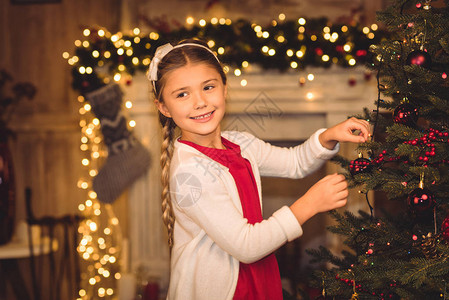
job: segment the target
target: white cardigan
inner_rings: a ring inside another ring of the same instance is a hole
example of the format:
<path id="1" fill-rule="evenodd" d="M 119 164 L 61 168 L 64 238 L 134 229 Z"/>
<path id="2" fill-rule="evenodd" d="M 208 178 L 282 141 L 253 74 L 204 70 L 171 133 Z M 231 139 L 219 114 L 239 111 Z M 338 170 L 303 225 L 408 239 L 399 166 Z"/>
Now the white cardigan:
<path id="1" fill-rule="evenodd" d="M 293 240 L 302 235 L 302 228 L 289 208 L 285 206 L 276 211 L 270 218 L 259 223 L 252 225 L 244 218 L 237 188 L 233 178 L 228 169 L 190 146 L 175 140 L 174 151 L 170 169 L 170 192 L 176 221 L 174 227 L 174 244 L 171 260 L 171 276 L 167 300 L 225 300 L 232 299 L 236 288 L 239 269 L 239 262 L 252 263 L 273 252 L 287 242 Z M 331 151 L 319 144 L 318 135 L 326 129 L 321 129 L 316 132 L 303 144 L 290 148 L 275 147 L 247 133 L 231 131 L 222 133 L 223 137 L 240 146 L 243 157 L 250 161 L 261 201 L 262 201 L 260 175 L 276 177 L 302 178 L 320 168 L 324 162 L 338 152 L 339 144 Z"/>

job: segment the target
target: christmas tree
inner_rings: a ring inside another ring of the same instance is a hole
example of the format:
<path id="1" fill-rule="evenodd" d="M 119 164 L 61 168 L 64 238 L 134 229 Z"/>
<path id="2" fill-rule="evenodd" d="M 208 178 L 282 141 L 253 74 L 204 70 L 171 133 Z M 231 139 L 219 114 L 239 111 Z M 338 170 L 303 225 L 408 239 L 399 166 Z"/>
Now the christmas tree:
<path id="1" fill-rule="evenodd" d="M 332 212 L 337 224 L 329 228 L 331 232 L 342 236 L 347 249 L 341 253 L 334 253 L 323 247 L 308 251 L 316 262 L 327 263 L 328 268 L 315 272 L 313 282 L 323 290 L 323 299 L 449 299 L 449 78 L 449 0 L 441 1 L 394 0 L 384 11 L 378 13 L 378 21 L 385 25 L 391 35 L 378 45 L 370 47 L 374 58 L 369 67 L 377 71 L 378 92 L 375 111 L 365 110 L 360 117 L 370 120 L 374 130 L 372 139 L 358 147 L 360 157 L 353 160 L 337 157 L 336 161 L 349 171 L 347 175 L 351 186 L 359 189 L 366 197 L 371 213 L 361 211 L 357 214 Z M 375 200 L 376 211 L 369 204 Z"/>

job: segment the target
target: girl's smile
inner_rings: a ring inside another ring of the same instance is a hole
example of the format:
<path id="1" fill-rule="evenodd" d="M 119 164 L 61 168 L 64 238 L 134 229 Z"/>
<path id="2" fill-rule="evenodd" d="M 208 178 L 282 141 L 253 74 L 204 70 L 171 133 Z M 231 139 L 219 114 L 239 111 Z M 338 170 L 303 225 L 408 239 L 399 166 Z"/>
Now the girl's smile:
<path id="1" fill-rule="evenodd" d="M 215 111 L 212 111 L 212 112 L 205 114 L 195 117 L 191 117 L 191 118 L 200 122 L 206 122 L 211 119 L 212 115 Z"/>
<path id="2" fill-rule="evenodd" d="M 225 101 L 227 90 L 223 82 L 219 73 L 213 68 L 206 64 L 194 64 L 190 64 L 174 70 L 166 74 L 166 82 L 162 94 L 163 102 L 156 100 L 156 104 L 161 113 L 173 120 L 181 130 L 181 139 L 193 142 L 202 146 L 222 148 L 220 124 L 225 112 Z"/>

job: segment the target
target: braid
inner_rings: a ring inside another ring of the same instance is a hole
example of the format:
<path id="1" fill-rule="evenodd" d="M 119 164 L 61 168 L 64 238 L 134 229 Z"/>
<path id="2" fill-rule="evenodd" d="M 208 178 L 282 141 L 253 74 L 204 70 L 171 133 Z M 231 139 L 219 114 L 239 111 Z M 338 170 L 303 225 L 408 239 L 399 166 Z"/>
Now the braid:
<path id="1" fill-rule="evenodd" d="M 169 179 L 170 164 L 173 152 L 173 137 L 174 133 L 175 125 L 172 119 L 166 117 L 165 123 L 163 127 L 163 140 L 161 150 L 161 156 L 160 160 L 162 171 L 161 173 L 162 191 L 161 197 L 162 201 L 162 217 L 163 221 L 167 228 L 168 234 L 168 244 L 171 252 L 173 245 L 173 232 L 174 228 L 175 218 L 170 197 L 169 184 Z"/>

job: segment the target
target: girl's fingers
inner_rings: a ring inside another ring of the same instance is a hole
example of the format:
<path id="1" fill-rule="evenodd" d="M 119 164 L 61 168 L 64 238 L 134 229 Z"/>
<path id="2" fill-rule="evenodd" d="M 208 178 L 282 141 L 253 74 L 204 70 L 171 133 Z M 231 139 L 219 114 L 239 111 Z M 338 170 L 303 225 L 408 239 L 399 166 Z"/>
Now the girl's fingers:
<path id="1" fill-rule="evenodd" d="M 348 187 L 347 181 L 342 181 L 335 184 L 335 189 L 338 191 L 342 191 L 347 189 Z"/>
<path id="2" fill-rule="evenodd" d="M 335 184 L 346 180 L 345 176 L 341 174 L 335 173 L 332 174 L 325 177 L 326 179 L 327 177 L 329 181 L 330 179 L 330 183 Z"/>
<path id="3" fill-rule="evenodd" d="M 353 139 L 351 138 L 350 142 L 364 142 L 369 139 L 370 131 L 370 127 L 369 123 L 366 120 L 356 119 L 355 118 L 351 120 L 353 120 L 353 124 L 351 124 L 352 126 L 350 127 L 351 133 L 356 130 L 359 130 L 360 132 L 357 138 Z M 362 136 L 363 140 L 359 138 Z"/>
<path id="4" fill-rule="evenodd" d="M 335 209 L 338 208 L 340 208 L 346 205 L 347 201 L 347 198 L 340 200 L 335 203 Z"/>
<path id="5" fill-rule="evenodd" d="M 335 194 L 335 198 L 337 201 L 341 201 L 342 200 L 347 199 L 347 198 L 349 195 L 349 191 L 346 189 L 340 191 Z"/>

